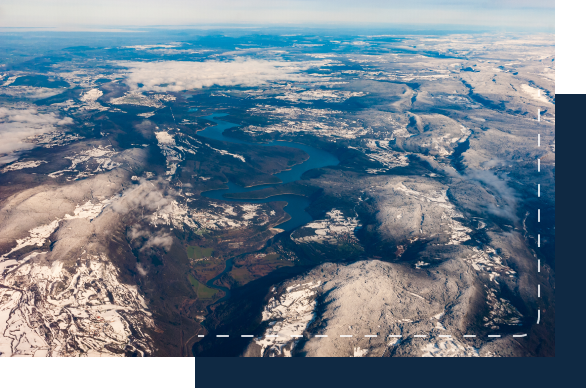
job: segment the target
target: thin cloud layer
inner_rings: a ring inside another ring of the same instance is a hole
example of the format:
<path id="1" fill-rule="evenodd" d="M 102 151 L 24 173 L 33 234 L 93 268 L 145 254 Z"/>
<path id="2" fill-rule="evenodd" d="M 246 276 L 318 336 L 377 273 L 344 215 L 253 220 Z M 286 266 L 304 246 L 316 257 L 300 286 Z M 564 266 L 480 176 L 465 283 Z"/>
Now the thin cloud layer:
<path id="1" fill-rule="evenodd" d="M 12 109 L 0 107 L 0 138 L 3 140 L 0 143 L 0 164 L 8 163 L 17 159 L 17 152 L 33 148 L 35 143 L 24 141 L 29 137 L 34 136 L 54 131 L 58 128 L 56 127 L 74 123 L 72 119 L 68 117 L 62 119 L 58 117 L 53 113 L 39 113 L 35 108 L 23 109 Z"/>
<path id="2" fill-rule="evenodd" d="M 143 245 L 140 249 L 141 252 L 149 248 L 157 247 L 162 248 L 166 251 L 169 251 L 173 243 L 173 240 L 171 235 L 162 231 L 156 231 L 154 234 L 148 231 L 141 229 L 140 225 L 137 224 L 132 226 L 127 233 L 128 238 L 132 240 L 135 246 Z"/>
<path id="3" fill-rule="evenodd" d="M 138 209 L 144 209 L 152 211 L 170 206 L 171 200 L 165 196 L 165 186 L 167 182 L 161 180 L 156 182 L 142 180 L 140 184 L 127 189 L 117 200 L 112 203 L 112 208 L 116 213 L 125 214 Z"/>
<path id="4" fill-rule="evenodd" d="M 276 81 L 305 81 L 311 78 L 298 72 L 320 64 L 311 62 L 295 63 L 280 61 L 254 60 L 250 59 L 227 62 L 212 61 L 198 62 L 172 61 L 146 62 L 123 62 L 122 65 L 130 69 L 130 73 L 125 82 L 133 90 L 148 90 L 160 92 L 189 90 L 216 85 L 221 86 L 257 86 Z M 139 89 L 139 84 L 144 85 Z"/>
<path id="5" fill-rule="evenodd" d="M 487 210 L 495 215 L 513 220 L 517 220 L 516 213 L 516 206 L 519 198 L 515 190 L 508 185 L 506 181 L 500 178 L 491 171 L 468 169 L 465 174 L 466 178 L 479 182 L 489 188 L 496 197 L 498 197 L 504 201 L 503 207 L 497 208 L 491 205 L 488 205 Z"/>

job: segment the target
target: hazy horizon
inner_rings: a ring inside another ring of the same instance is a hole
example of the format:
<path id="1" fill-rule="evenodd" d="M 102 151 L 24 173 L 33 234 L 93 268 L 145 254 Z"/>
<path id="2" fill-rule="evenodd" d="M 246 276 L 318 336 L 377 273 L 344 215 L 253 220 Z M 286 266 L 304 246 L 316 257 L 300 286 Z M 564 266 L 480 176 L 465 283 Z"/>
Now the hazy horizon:
<path id="1" fill-rule="evenodd" d="M 322 0 L 316 1 L 275 1 L 257 0 L 242 2 L 230 0 L 220 0 L 211 4 L 198 1 L 192 2 L 170 0 L 163 3 L 150 0 L 139 1 L 131 0 L 123 2 L 107 0 L 98 3 L 82 0 L 41 1 L 37 0 L 22 1 L 6 0 L 0 7 L 0 29 L 48 29 L 58 31 L 131 31 L 136 28 L 193 28 L 197 29 L 216 28 L 272 28 L 276 27 L 303 28 L 378 28 L 482 30 L 501 30 L 554 32 L 555 24 L 555 4 L 553 0 L 475 1 L 451 0 L 438 1 L 424 0 L 415 0 L 406 5 L 399 1 L 385 1 L 367 0 L 360 2 Z"/>

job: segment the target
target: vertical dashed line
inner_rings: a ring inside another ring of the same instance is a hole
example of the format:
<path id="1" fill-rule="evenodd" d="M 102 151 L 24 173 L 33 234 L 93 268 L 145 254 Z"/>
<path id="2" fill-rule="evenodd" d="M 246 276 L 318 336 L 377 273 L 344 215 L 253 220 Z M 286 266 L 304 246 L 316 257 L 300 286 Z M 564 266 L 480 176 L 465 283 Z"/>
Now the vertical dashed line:
<path id="1" fill-rule="evenodd" d="M 541 213 L 539 207 L 537 210 L 537 222 L 540 223 L 541 221 Z M 538 302 L 537 311 L 538 314 L 537 319 L 537 324 L 541 323 L 540 322 L 540 308 Z M 540 133 L 538 133 L 537 140 L 537 146 L 541 148 L 541 138 Z M 541 298 L 541 293 L 540 284 L 537 284 L 537 290 L 538 298 Z M 541 118 L 540 109 L 537 109 L 537 121 L 540 122 Z M 538 234 L 537 239 L 537 245 L 539 249 L 541 245 L 540 234 Z M 538 163 L 537 170 L 539 174 L 541 169 L 540 166 L 540 159 L 538 159 Z M 540 197 L 540 184 L 538 184 L 537 196 Z M 538 274 L 540 271 L 540 259 L 538 259 Z M 540 90 L 538 90 L 538 98 L 540 95 Z"/>

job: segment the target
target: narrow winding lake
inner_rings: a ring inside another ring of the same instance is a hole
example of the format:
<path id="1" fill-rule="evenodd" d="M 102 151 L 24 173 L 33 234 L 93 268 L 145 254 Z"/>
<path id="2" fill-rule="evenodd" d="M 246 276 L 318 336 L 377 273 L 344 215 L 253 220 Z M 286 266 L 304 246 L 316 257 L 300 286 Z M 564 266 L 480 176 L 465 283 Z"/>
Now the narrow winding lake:
<path id="1" fill-rule="evenodd" d="M 288 194 L 271 196 L 265 199 L 248 199 L 242 200 L 223 197 L 226 194 L 248 192 L 279 185 L 299 180 L 304 172 L 315 168 L 336 165 L 340 162 L 333 154 L 304 144 L 282 141 L 274 141 L 267 143 L 253 143 L 225 136 L 222 134 L 226 129 L 239 126 L 236 124 L 216 119 L 227 114 L 213 114 L 203 117 L 217 124 L 197 133 L 200 136 L 226 142 L 260 146 L 280 146 L 301 149 L 309 155 L 309 159 L 300 164 L 294 166 L 289 170 L 283 171 L 274 175 L 282 180 L 282 183 L 256 186 L 245 188 L 231 182 L 227 183 L 228 188 L 203 192 L 202 196 L 214 199 L 228 201 L 254 203 L 263 203 L 275 201 L 284 201 L 288 203 L 284 209 L 292 218 L 288 221 L 277 226 L 287 231 L 292 230 L 313 220 L 305 210 L 309 205 L 309 200 L 302 196 Z"/>
<path id="2" fill-rule="evenodd" d="M 305 210 L 311 204 L 306 197 L 289 194 L 272 196 L 265 199 L 239 199 L 225 198 L 224 194 L 249 192 L 269 187 L 273 187 L 300 179 L 303 173 L 311 169 L 335 165 L 340 162 L 335 156 L 327 152 L 304 144 L 282 141 L 274 141 L 262 144 L 248 142 L 224 136 L 223 133 L 226 129 L 239 126 L 236 124 L 216 119 L 227 114 L 213 114 L 202 118 L 212 121 L 215 125 L 198 132 L 199 136 L 226 142 L 259 146 L 281 146 L 301 149 L 309 155 L 309 159 L 300 164 L 294 166 L 289 170 L 283 171 L 274 175 L 282 180 L 282 183 L 255 186 L 246 188 L 237 185 L 231 182 L 227 183 L 228 188 L 203 192 L 202 196 L 218 200 L 251 203 L 263 203 L 275 201 L 283 201 L 288 202 L 284 209 L 292 218 L 286 222 L 277 226 L 287 232 L 314 220 Z M 230 289 L 226 287 L 215 285 L 214 282 L 232 269 L 234 258 L 226 260 L 226 267 L 221 273 L 206 282 L 206 286 L 223 291 L 226 295 L 214 303 L 215 304 L 230 298 Z M 211 304 L 207 308 L 210 313 Z"/>

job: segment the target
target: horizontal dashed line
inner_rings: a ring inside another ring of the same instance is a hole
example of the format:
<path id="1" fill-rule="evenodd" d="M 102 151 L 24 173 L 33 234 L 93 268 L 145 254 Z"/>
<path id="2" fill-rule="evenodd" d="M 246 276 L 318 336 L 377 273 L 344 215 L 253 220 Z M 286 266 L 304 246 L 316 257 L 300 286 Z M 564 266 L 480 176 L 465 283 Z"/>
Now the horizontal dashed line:
<path id="1" fill-rule="evenodd" d="M 491 338 L 500 338 L 504 335 L 497 334 L 489 334 L 488 337 Z M 520 338 L 527 337 L 527 334 L 514 334 L 513 337 L 516 338 Z M 368 334 L 363 336 L 366 338 L 376 338 L 379 336 L 375 334 Z M 437 336 L 440 338 L 451 338 L 453 335 L 443 334 Z M 273 334 L 271 335 L 266 335 L 263 337 L 270 338 L 277 338 L 280 336 L 277 334 Z M 427 338 L 428 335 L 419 334 L 417 335 L 413 335 L 413 337 L 418 338 Z M 246 338 L 254 338 L 254 335 L 248 334 L 244 334 L 239 337 Z M 328 338 L 328 335 L 318 334 L 313 337 L 320 338 Z M 293 334 L 289 337 L 296 338 L 301 338 L 304 336 L 300 334 Z M 402 335 L 396 335 L 392 334 L 387 337 L 394 338 L 402 338 Z M 464 338 L 476 338 L 478 335 L 463 335 Z M 216 335 L 217 338 L 229 338 L 229 335 Z M 354 335 L 340 335 L 341 338 L 352 338 Z M 206 335 L 197 335 L 198 338 L 204 338 Z"/>

